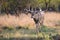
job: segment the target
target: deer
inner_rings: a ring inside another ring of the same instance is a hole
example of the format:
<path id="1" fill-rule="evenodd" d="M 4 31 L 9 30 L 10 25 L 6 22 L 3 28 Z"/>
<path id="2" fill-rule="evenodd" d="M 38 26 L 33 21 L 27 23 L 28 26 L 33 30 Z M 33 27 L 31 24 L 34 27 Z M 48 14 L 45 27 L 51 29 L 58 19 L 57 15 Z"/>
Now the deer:
<path id="1" fill-rule="evenodd" d="M 36 27 L 36 33 L 38 33 L 42 31 L 40 30 L 39 32 L 39 29 L 42 29 L 39 27 L 43 26 L 44 18 L 44 11 L 42 11 L 41 7 L 40 9 L 38 8 L 34 9 L 36 10 L 31 9 L 27 10 L 29 9 L 25 9 L 27 15 L 29 12 L 31 14 L 31 18 L 34 20 Z"/>

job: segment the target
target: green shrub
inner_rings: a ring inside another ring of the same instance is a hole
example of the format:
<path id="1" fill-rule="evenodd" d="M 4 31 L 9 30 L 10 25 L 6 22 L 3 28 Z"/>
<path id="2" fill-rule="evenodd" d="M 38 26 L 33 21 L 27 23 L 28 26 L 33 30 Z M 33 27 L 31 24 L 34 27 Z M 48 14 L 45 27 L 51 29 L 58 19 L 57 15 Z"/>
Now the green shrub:
<path id="1" fill-rule="evenodd" d="M 13 27 L 3 26 L 2 29 L 5 30 L 13 30 Z"/>
<path id="2" fill-rule="evenodd" d="M 41 32 L 49 33 L 53 32 L 51 33 L 55 33 L 56 32 L 55 29 L 49 28 L 46 27 L 48 26 L 42 26 L 40 29 Z"/>

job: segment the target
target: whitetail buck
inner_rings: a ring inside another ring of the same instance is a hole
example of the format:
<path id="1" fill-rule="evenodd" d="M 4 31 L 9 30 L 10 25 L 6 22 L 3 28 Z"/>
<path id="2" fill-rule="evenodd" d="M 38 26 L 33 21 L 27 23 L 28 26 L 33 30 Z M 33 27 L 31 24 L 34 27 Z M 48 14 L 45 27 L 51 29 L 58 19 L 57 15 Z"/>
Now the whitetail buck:
<path id="1" fill-rule="evenodd" d="M 38 9 L 34 10 L 33 9 L 31 10 L 27 10 L 26 8 L 27 13 L 30 13 L 31 15 L 31 19 L 32 17 L 36 25 L 36 32 L 39 33 L 39 30 L 42 25 L 43 25 L 44 17 L 44 12 L 40 9 L 36 8 Z M 41 30 L 40 29 L 40 31 L 41 31 Z"/>

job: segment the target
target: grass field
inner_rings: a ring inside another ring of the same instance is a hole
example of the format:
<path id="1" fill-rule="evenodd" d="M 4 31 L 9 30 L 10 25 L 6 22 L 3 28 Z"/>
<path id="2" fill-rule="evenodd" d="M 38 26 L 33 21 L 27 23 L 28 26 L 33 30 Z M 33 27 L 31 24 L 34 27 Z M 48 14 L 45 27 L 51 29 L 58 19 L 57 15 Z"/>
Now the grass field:
<path id="1" fill-rule="evenodd" d="M 5 15 L 1 16 L 3 15 L 0 15 L 0 26 L 15 26 L 13 27 L 18 26 L 23 26 L 21 27 L 27 26 L 25 27 L 29 26 L 29 28 L 35 28 L 35 24 L 32 18 L 30 18 L 30 15 L 28 16 L 24 14 L 22 14 L 18 17 L 10 15 L 9 16 Z M 52 27 L 60 26 L 60 13 L 56 12 L 46 12 L 44 16 L 44 25 Z"/>
<path id="2" fill-rule="evenodd" d="M 24 14 L 22 14 L 18 17 L 17 17 L 13 15 L 14 16 L 10 15 L 6 16 L 8 15 L 4 15 L 2 16 L 1 14 L 0 19 L 0 28 L 2 26 L 6 26 L 15 27 L 20 26 L 25 27 L 23 26 L 28 27 L 29 25 L 29 28 L 33 29 L 35 25 L 33 20 L 31 18 Z"/>
<path id="3" fill-rule="evenodd" d="M 45 15 L 45 17 L 44 24 L 48 26 L 49 26 L 53 27 L 51 26 L 55 27 L 56 24 L 58 27 L 60 25 L 59 23 L 60 21 L 60 13 L 56 12 L 47 12 Z M 59 24 L 59 25 L 58 25 L 58 24 Z"/>
<path id="4" fill-rule="evenodd" d="M 54 39 L 58 40 L 60 36 L 58 38 L 56 37 L 56 38 L 53 38 L 54 35 L 54 37 L 60 35 L 60 18 L 59 18 L 60 17 L 60 14 L 58 12 L 46 12 L 44 16 L 44 26 L 42 26 L 40 30 L 41 30 L 41 32 L 39 32 L 38 34 L 36 34 L 36 30 L 34 29 L 35 28 L 35 24 L 32 18 L 30 18 L 30 13 L 29 16 L 26 15 L 24 14 L 21 14 L 19 17 L 17 17 L 13 15 L 13 16 L 9 14 L 9 15 L 6 15 L 6 14 L 5 15 L 0 15 L 0 40 L 54 40 Z M 8 28 L 4 28 L 4 27 L 8 27 Z M 20 28 L 21 27 L 21 28 Z M 57 38 L 57 39 L 56 39 Z"/>
<path id="5" fill-rule="evenodd" d="M 41 29 L 41 30 L 42 31 L 37 34 L 36 35 L 36 31 L 34 30 L 22 28 L 20 29 L 14 29 L 16 28 L 12 29 L 12 28 L 3 29 L 1 33 L 0 31 L 0 40 L 52 40 L 54 35 L 55 36 L 58 34 L 59 35 L 55 29 L 51 29 L 46 27 L 47 26 L 43 26 Z"/>

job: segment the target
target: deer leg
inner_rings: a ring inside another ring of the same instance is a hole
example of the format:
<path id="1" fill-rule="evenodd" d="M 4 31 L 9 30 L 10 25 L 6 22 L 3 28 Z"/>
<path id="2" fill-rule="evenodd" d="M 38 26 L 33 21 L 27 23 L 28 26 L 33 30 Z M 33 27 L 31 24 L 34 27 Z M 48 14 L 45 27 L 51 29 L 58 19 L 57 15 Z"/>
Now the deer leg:
<path id="1" fill-rule="evenodd" d="M 36 32 L 38 35 L 39 31 L 39 20 L 36 20 L 34 17 L 34 21 L 36 25 Z"/>
<path id="2" fill-rule="evenodd" d="M 37 22 L 36 27 L 36 32 L 38 35 L 39 31 L 39 24 Z"/>

